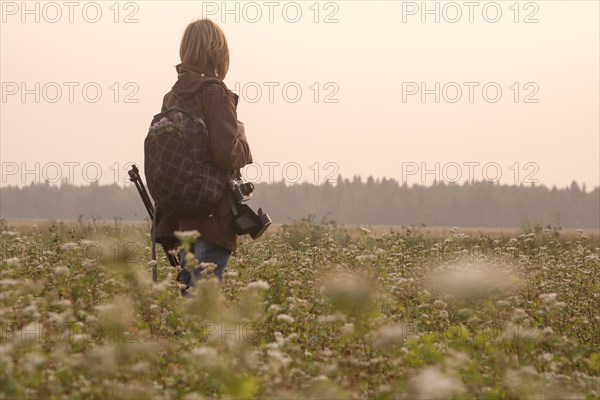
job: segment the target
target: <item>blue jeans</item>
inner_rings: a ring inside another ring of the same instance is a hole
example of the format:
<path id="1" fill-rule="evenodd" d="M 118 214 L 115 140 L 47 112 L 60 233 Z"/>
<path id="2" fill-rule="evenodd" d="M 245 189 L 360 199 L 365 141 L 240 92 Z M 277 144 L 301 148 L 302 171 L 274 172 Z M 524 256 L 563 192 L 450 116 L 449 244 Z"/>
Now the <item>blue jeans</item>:
<path id="1" fill-rule="evenodd" d="M 214 273 L 221 282 L 223 279 L 223 274 L 231 255 L 231 251 L 217 245 L 198 239 L 193 247 L 194 254 L 199 262 L 213 263 L 217 265 Z M 199 279 L 203 268 L 194 268 L 194 277 L 188 285 L 190 286 L 194 286 L 194 280 Z M 180 264 L 182 268 L 185 268 L 185 251 L 181 250 L 179 253 Z"/>

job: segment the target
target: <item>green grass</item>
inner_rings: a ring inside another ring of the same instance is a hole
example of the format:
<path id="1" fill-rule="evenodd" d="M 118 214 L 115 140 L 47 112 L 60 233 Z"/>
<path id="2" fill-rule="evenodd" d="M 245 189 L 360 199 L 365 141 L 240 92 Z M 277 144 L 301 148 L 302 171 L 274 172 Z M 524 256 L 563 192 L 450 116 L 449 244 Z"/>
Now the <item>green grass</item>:
<path id="1" fill-rule="evenodd" d="M 319 224 L 307 219 L 284 225 L 276 234 L 255 242 L 244 241 L 230 263 L 223 285 L 210 278 L 199 282 L 191 299 L 180 297 L 174 271 L 161 254 L 158 267 L 159 283 L 151 282 L 148 227 L 99 226 L 82 221 L 69 227 L 58 223 L 20 230 L 4 221 L 0 224 L 1 237 L 0 300 L 0 398 L 52 398 L 193 399 L 211 397 L 246 398 L 360 398 L 400 399 L 461 398 L 509 399 L 520 398 L 598 398 L 600 394 L 600 243 L 580 233 L 565 237 L 556 229 L 527 229 L 513 237 L 495 237 L 453 229 L 445 236 L 427 235 L 417 228 L 374 234 L 366 228 L 353 232 L 329 222 Z"/>

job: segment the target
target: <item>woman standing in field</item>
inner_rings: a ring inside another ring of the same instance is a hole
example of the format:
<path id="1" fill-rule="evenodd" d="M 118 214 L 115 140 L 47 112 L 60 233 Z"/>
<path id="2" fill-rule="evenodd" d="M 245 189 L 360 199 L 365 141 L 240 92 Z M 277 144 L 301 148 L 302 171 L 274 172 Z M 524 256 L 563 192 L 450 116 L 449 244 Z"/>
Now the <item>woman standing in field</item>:
<path id="1" fill-rule="evenodd" d="M 237 110 L 238 96 L 227 88 L 223 82 L 229 67 L 229 53 L 227 41 L 223 32 L 216 24 L 207 19 L 201 19 L 189 24 L 184 33 L 180 47 L 181 63 L 176 66 L 177 74 L 177 81 L 163 99 L 162 112 L 174 106 L 177 102 L 196 96 L 197 104 L 203 115 L 209 134 L 210 152 L 216 165 L 227 172 L 229 179 L 239 175 L 239 169 L 252 162 L 252 157 L 246 138 L 243 124 L 237 120 Z M 182 219 L 157 212 L 156 233 L 156 241 L 171 247 L 178 241 L 174 238 L 174 231 L 184 231 L 197 230 L 201 235 L 192 250 L 199 262 L 208 262 L 216 264 L 215 274 L 221 280 L 231 254 L 237 248 L 237 236 L 233 229 L 233 214 L 228 196 L 223 196 L 211 214 Z M 196 278 L 201 274 L 197 271 Z"/>

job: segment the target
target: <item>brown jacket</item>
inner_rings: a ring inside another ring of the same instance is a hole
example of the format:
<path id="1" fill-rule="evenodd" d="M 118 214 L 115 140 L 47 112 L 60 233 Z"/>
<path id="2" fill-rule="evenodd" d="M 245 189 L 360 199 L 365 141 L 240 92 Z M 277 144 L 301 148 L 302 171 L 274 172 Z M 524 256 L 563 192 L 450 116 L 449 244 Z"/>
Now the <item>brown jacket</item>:
<path id="1" fill-rule="evenodd" d="M 221 168 L 229 172 L 230 178 L 240 173 L 239 169 L 248 164 L 252 163 L 252 156 L 246 138 L 243 124 L 237 120 L 237 110 L 238 96 L 232 92 L 211 72 L 199 70 L 193 66 L 186 64 L 180 64 L 176 66 L 178 78 L 171 91 L 165 95 L 163 101 L 162 112 L 176 104 L 180 98 L 187 98 L 197 95 L 198 105 L 203 113 L 209 134 L 210 148 L 214 163 Z M 201 239 L 233 251 L 237 249 L 237 236 L 232 229 L 233 215 L 228 196 L 224 196 L 215 208 L 214 212 L 209 216 L 201 216 L 183 219 L 171 217 L 158 212 L 156 230 L 157 242 L 166 244 L 170 247 L 177 242 L 172 233 L 177 230 L 198 230 L 201 235 Z"/>

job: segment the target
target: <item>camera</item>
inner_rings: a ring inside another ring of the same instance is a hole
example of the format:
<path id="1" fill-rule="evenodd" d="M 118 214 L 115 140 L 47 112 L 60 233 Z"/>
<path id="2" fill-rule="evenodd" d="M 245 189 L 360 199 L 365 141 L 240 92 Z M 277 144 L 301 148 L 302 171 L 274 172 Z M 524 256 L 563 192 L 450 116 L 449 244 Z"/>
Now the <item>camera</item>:
<path id="1" fill-rule="evenodd" d="M 234 216 L 234 230 L 237 235 L 250 235 L 252 239 L 256 239 L 261 236 L 272 223 L 271 217 L 260 208 L 257 213 L 253 210 L 248 205 L 243 203 L 253 198 L 254 185 L 250 182 L 245 182 L 242 178 L 230 180 L 230 200 L 231 206 Z"/>
<path id="2" fill-rule="evenodd" d="M 256 239 L 262 235 L 271 224 L 272 221 L 268 214 L 263 212 L 260 207 L 257 214 L 247 204 L 237 204 L 238 215 L 235 217 L 234 226 L 236 234 L 241 235 L 249 234 L 254 239 Z"/>
<path id="3" fill-rule="evenodd" d="M 241 203 L 249 200 L 253 197 L 252 194 L 254 190 L 254 186 L 252 182 L 245 182 L 241 179 L 234 179 L 230 181 L 230 188 L 236 202 Z"/>

